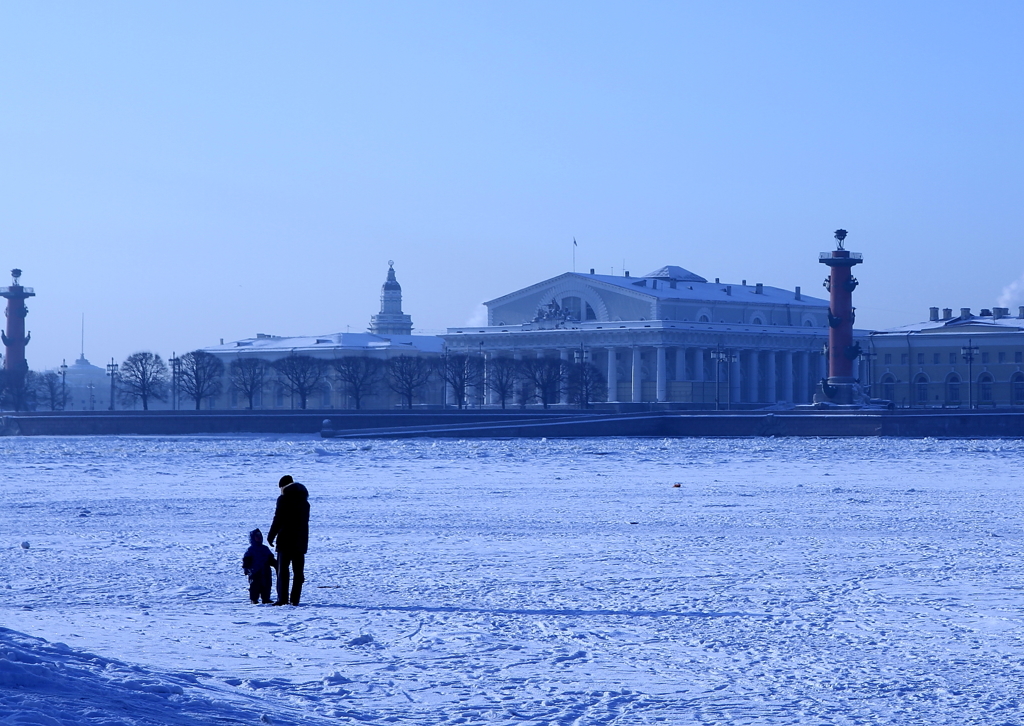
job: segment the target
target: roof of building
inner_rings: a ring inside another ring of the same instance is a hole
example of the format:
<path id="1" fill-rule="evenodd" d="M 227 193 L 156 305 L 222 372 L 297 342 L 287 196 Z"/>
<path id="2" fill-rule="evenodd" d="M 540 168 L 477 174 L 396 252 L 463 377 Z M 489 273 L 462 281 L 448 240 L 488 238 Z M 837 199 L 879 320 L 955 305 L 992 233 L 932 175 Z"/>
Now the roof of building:
<path id="1" fill-rule="evenodd" d="M 360 351 L 397 351 L 442 352 L 443 340 L 437 336 L 419 335 L 377 335 L 369 333 L 335 333 L 326 335 L 288 337 L 260 334 L 255 337 L 203 348 L 207 352 L 224 354 L 231 353 L 243 355 L 248 351 L 266 353 L 304 353 L 327 350 Z"/>
<path id="2" fill-rule="evenodd" d="M 573 278 L 588 282 L 594 282 L 664 300 L 790 304 L 796 303 L 811 307 L 828 307 L 829 301 L 804 294 L 797 301 L 795 291 L 762 285 L 759 293 L 757 285 L 749 285 L 703 281 L 700 277 L 679 267 L 667 266 L 655 271 L 656 276 L 667 270 L 675 270 L 690 276 L 694 279 L 681 281 L 673 277 L 653 276 L 631 277 L 568 272 L 486 302 L 485 305 L 490 305 L 520 294 L 550 285 L 557 280 Z M 675 288 L 665 283 L 676 280 Z"/>
<path id="3" fill-rule="evenodd" d="M 962 333 L 1009 332 L 1020 330 L 1024 330 L 1024 319 L 1017 317 L 1004 317 L 996 318 L 989 313 L 988 315 L 971 315 L 966 317 L 960 316 L 946 320 L 921 322 L 884 330 L 872 332 L 872 335 L 878 335 L 918 333 Z"/>
<path id="4" fill-rule="evenodd" d="M 672 265 L 667 265 L 644 276 L 644 277 L 680 281 L 707 283 L 706 279 L 681 267 Z"/>

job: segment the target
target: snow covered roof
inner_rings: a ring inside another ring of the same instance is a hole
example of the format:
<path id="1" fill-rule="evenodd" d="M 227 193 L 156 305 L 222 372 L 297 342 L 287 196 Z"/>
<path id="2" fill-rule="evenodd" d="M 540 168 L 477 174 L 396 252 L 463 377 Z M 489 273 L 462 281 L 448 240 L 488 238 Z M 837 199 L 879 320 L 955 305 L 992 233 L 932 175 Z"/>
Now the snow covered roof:
<path id="1" fill-rule="evenodd" d="M 707 282 L 707 279 L 678 266 L 671 265 L 667 265 L 644 276 L 643 277 L 669 280 L 691 282 Z"/>
<path id="2" fill-rule="evenodd" d="M 654 272 L 659 274 L 666 270 L 676 270 L 692 276 L 693 280 L 680 280 L 673 277 L 630 277 L 570 272 L 560 275 L 483 303 L 488 306 L 506 301 L 525 293 L 533 293 L 558 281 L 573 279 L 586 283 L 597 283 L 601 286 L 610 286 L 623 290 L 665 300 L 784 304 L 797 304 L 809 307 L 828 307 L 829 301 L 803 294 L 797 299 L 795 291 L 776 287 L 714 282 L 708 282 L 702 278 L 679 267 L 667 266 Z"/>
<path id="3" fill-rule="evenodd" d="M 1017 317 L 1004 317 L 996 318 L 990 314 L 977 316 L 958 317 L 944 320 L 921 322 L 884 330 L 872 332 L 872 335 L 919 333 L 975 333 L 1024 331 L 1024 319 Z"/>
<path id="4" fill-rule="evenodd" d="M 301 336 L 289 337 L 259 334 L 255 337 L 204 348 L 206 352 L 217 354 L 244 354 L 248 351 L 266 353 L 305 353 L 328 350 L 343 351 L 413 351 L 433 353 L 441 353 L 443 348 L 443 340 L 438 336 L 415 335 L 377 335 L 369 333 L 334 333 L 320 336 Z"/>

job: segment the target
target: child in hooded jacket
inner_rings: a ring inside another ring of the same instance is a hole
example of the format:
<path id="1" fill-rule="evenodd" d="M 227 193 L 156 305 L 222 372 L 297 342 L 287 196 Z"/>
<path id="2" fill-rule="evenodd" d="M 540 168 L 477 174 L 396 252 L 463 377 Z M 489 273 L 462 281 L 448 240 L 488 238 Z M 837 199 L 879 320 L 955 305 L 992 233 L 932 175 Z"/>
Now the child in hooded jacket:
<path id="1" fill-rule="evenodd" d="M 271 602 L 270 595 L 272 588 L 273 570 L 278 564 L 272 552 L 263 542 L 263 536 L 261 530 L 257 528 L 249 533 L 250 546 L 245 553 L 242 560 L 243 570 L 248 577 L 250 601 L 255 604 L 261 599 L 265 605 Z"/>

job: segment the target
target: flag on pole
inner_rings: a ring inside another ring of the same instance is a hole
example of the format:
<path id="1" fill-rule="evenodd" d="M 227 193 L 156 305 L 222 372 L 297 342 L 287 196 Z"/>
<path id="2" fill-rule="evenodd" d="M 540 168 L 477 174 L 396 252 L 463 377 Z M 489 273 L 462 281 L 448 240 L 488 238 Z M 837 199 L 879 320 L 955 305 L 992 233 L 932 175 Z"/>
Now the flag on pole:
<path id="1" fill-rule="evenodd" d="M 576 241 L 574 236 L 573 241 L 574 247 L 578 246 L 577 242 Z"/>

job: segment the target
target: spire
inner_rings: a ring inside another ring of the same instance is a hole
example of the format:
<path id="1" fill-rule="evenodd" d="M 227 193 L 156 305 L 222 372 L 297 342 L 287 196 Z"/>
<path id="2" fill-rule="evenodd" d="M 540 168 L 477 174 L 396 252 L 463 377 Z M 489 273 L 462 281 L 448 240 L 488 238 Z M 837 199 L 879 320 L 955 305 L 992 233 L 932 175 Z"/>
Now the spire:
<path id="1" fill-rule="evenodd" d="M 389 268 L 386 280 L 381 289 L 381 301 L 380 314 L 371 316 L 369 332 L 380 335 L 410 335 L 412 331 L 411 317 L 402 313 L 402 296 L 401 287 L 397 280 L 393 266 L 394 262 L 389 259 Z"/>

